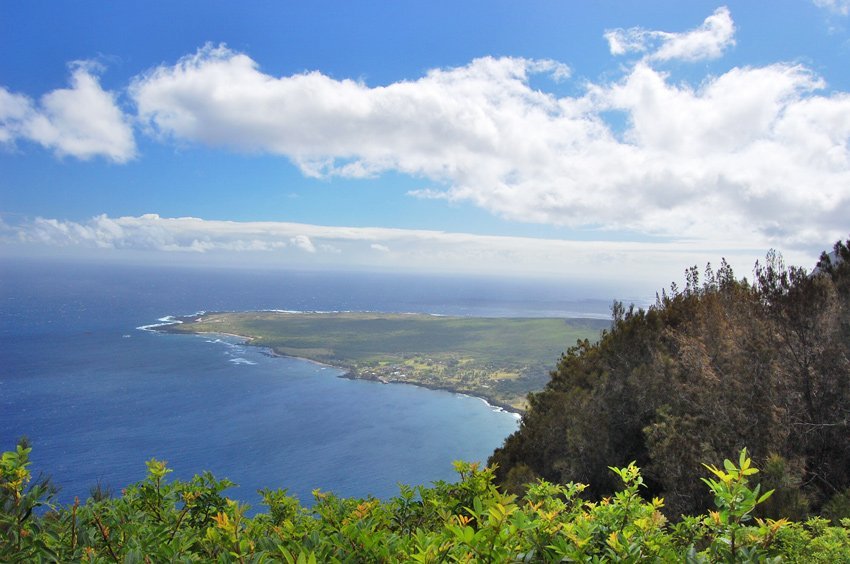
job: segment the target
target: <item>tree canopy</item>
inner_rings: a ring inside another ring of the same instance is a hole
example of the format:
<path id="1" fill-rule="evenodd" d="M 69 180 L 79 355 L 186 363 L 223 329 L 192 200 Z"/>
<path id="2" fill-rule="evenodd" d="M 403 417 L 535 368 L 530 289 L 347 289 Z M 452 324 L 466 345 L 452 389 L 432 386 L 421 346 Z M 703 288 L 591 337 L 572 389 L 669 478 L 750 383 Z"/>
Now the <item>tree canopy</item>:
<path id="1" fill-rule="evenodd" d="M 850 508 L 850 297 L 850 241 L 836 243 L 833 253 L 823 254 L 814 271 L 787 266 L 775 251 L 755 266 L 753 282 L 737 278 L 724 260 L 716 271 L 708 264 L 701 278 L 697 266 L 687 270 L 684 289 L 674 285 L 645 310 L 614 303 L 612 327 L 595 343 L 580 341 L 562 355 L 545 390 L 530 396 L 530 405 L 520 427 L 490 459 L 498 465 L 497 478 L 509 490 L 521 491 L 523 483 L 538 477 L 558 483 L 585 481 L 594 496 L 609 495 L 617 485 L 607 468 L 635 460 L 644 470 L 649 494 L 664 496 L 670 516 L 703 511 L 712 504 L 711 494 L 700 486 L 701 461 L 720 461 L 727 455 L 746 446 L 764 470 L 762 481 L 778 491 L 761 511 L 778 517 L 801 517 L 817 512 L 839 512 L 846 517 Z"/>

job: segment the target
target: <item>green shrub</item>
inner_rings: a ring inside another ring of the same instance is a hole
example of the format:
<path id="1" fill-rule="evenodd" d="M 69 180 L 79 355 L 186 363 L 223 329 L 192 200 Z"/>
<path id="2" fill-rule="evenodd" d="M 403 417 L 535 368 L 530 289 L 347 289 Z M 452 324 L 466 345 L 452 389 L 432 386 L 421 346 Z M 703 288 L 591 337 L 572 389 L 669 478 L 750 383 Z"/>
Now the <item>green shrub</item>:
<path id="1" fill-rule="evenodd" d="M 849 520 L 837 527 L 824 519 L 811 519 L 803 523 L 755 518 L 756 509 L 771 496 L 749 481 L 757 473 L 744 449 L 735 463 L 725 460 L 722 468 L 707 466 L 712 476 L 704 480 L 715 500 L 717 509 L 670 524 L 662 512 L 663 500 L 642 498 L 647 487 L 636 464 L 610 470 L 622 487 L 613 495 L 594 502 L 583 498 L 587 486 L 574 483 L 559 485 L 540 480 L 527 485 L 523 498 L 499 491 L 494 482 L 494 469 L 463 462 L 456 463 L 458 482 L 437 482 L 430 487 L 402 487 L 398 496 L 389 500 L 340 498 L 330 493 L 314 491 L 315 505 L 307 509 L 283 490 L 260 490 L 267 512 L 247 518 L 245 506 L 226 498 L 222 492 L 233 484 L 206 473 L 187 481 L 168 481 L 169 470 L 164 461 L 150 460 L 146 479 L 123 490 L 120 497 L 98 496 L 57 509 L 51 503 L 53 491 L 45 481 L 30 486 L 29 447 L 25 444 L 2 456 L 0 531 L 0 561 L 176 562 L 249 562 L 280 561 L 296 564 L 316 562 L 481 562 L 639 561 L 712 562 L 829 562 L 850 561 Z"/>

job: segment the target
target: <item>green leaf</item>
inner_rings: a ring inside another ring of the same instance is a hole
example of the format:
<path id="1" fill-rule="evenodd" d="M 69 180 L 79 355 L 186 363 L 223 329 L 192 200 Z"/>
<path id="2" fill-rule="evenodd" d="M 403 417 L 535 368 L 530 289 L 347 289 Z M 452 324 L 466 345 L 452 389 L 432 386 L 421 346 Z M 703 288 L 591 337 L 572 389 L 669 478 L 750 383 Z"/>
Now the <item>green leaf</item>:
<path id="1" fill-rule="evenodd" d="M 747 450 L 745 446 L 739 453 L 739 466 L 742 470 L 750 466 L 750 461 L 747 456 Z"/>
<path id="2" fill-rule="evenodd" d="M 760 497 L 756 503 L 759 504 L 765 501 L 773 494 L 775 490 L 774 491 L 773 489 L 766 492 Z"/>

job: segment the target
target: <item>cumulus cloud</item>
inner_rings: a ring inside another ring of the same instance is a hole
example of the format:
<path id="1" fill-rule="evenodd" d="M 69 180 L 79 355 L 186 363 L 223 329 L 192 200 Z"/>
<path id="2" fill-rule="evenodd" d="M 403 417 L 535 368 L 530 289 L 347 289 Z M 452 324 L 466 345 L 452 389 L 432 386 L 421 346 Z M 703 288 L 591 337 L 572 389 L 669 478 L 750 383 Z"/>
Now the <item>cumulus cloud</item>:
<path id="1" fill-rule="evenodd" d="M 248 151 L 264 151 L 289 156 L 309 176 L 339 175 L 364 178 L 391 170 L 449 178 L 456 174 L 454 160 L 473 161 L 502 142 L 500 126 L 528 108 L 536 114 L 554 101 L 548 95 L 528 89 L 528 75 L 543 72 L 562 79 L 567 73 L 564 66 L 554 62 L 507 58 L 481 58 L 462 68 L 433 70 L 420 80 L 373 88 L 352 80 L 336 80 L 315 71 L 276 79 L 259 71 L 258 64 L 244 54 L 209 45 L 172 66 L 162 66 L 135 80 L 130 90 L 144 124 L 160 135 Z"/>
<path id="2" fill-rule="evenodd" d="M 70 88 L 54 90 L 46 94 L 36 103 L 27 96 L 13 93 L 0 86 L 0 143 L 11 144 L 20 139 L 31 141 L 51 150 L 58 156 L 69 156 L 84 160 L 99 156 L 117 162 L 126 162 L 135 156 L 136 150 L 133 132 L 128 120 L 117 105 L 114 94 L 102 89 L 97 75 L 98 67 L 92 62 L 78 61 L 71 65 Z"/>
<path id="3" fill-rule="evenodd" d="M 161 65 L 134 79 L 128 89 L 142 127 L 155 138 L 285 156 L 307 176 L 363 178 L 393 171 L 427 179 L 430 189 L 410 192 L 414 197 L 471 203 L 509 220 L 706 241 L 714 245 L 745 241 L 752 247 L 815 249 L 846 234 L 846 219 L 850 213 L 850 95 L 828 90 L 825 81 L 803 65 L 782 63 L 731 69 L 691 86 L 657 67 L 658 61 L 715 59 L 734 43 L 735 26 L 728 8 L 719 8 L 694 30 L 677 33 L 631 29 L 606 32 L 612 54 L 641 53 L 615 80 L 583 83 L 579 94 L 557 95 L 531 86 L 531 77 L 541 73 L 555 80 L 568 80 L 570 69 L 556 61 L 484 57 L 459 67 L 435 69 L 416 79 L 372 86 L 361 81 L 332 78 L 318 71 L 278 77 L 264 73 L 249 55 L 211 44 L 171 65 Z M 87 158 L 98 155 L 120 162 L 133 157 L 133 135 L 112 94 L 103 90 L 91 65 L 72 66 L 71 88 L 51 92 L 38 101 L 0 88 L 0 144 L 28 138 L 61 154 Z M 346 250 L 307 232 L 293 232 L 272 241 L 259 237 L 226 240 L 233 248 L 271 245 L 319 257 Z M 183 231 L 173 248 L 205 252 L 225 243 Z M 107 217 L 99 234 L 71 233 L 109 246 Z M 382 245 L 401 253 L 402 247 L 375 240 L 367 248 L 377 257 Z M 134 234 L 149 238 L 154 247 L 160 234 L 151 226 Z M 57 237 L 62 227 L 44 224 L 45 232 Z M 64 229 L 94 229 L 92 224 Z"/>
<path id="4" fill-rule="evenodd" d="M 307 176 L 371 177 L 390 170 L 426 178 L 436 187 L 410 193 L 421 197 L 470 202 L 509 220 L 710 240 L 746 240 L 755 245 L 814 248 L 847 234 L 845 218 L 850 216 L 850 98 L 843 92 L 824 93 L 826 82 L 803 66 L 785 63 L 731 69 L 696 86 L 680 82 L 653 66 L 653 60 L 713 58 L 734 42 L 734 26 L 727 8 L 720 8 L 695 30 L 679 34 L 653 32 L 615 33 L 617 50 L 649 49 L 645 34 L 658 44 L 615 81 L 587 84 L 583 94 L 561 97 L 533 88 L 528 81 L 535 72 L 565 77 L 567 73 L 558 63 L 506 57 L 477 59 L 462 67 L 432 70 L 419 79 L 374 87 L 349 79 L 337 80 L 316 71 L 279 78 L 263 73 L 251 58 L 222 46 L 208 46 L 170 66 L 161 66 L 136 79 L 129 90 L 149 131 L 160 137 L 288 156 Z M 611 114 L 620 114 L 625 127 L 614 128 L 608 121 Z"/>
<path id="5" fill-rule="evenodd" d="M 604 35 L 609 44 L 610 52 L 614 55 L 621 55 L 634 52 L 647 53 L 648 59 L 663 61 L 673 60 L 694 61 L 719 58 L 725 50 L 735 44 L 734 34 L 736 29 L 728 7 L 720 7 L 697 28 L 688 32 L 676 33 L 648 30 L 637 28 L 607 30 Z"/>
<path id="6" fill-rule="evenodd" d="M 327 226 L 279 222 L 239 222 L 206 220 L 198 218 L 167 218 L 150 214 L 136 217 L 112 217 L 101 215 L 83 222 L 44 218 L 20 222 L 0 228 L 0 238 L 11 244 L 74 252 L 145 252 L 158 251 L 160 255 L 181 256 L 181 263 L 193 257 L 233 264 L 237 261 L 260 264 L 337 268 L 346 267 L 505 275 L 550 275 L 569 280 L 622 280 L 622 272 L 630 272 L 628 284 L 633 290 L 642 283 L 647 291 L 655 290 L 660 280 L 680 280 L 683 265 L 716 261 L 723 256 L 745 273 L 765 253 L 763 248 L 751 248 L 742 242 L 728 242 L 721 246 L 694 240 L 651 242 L 579 241 L 521 237 L 489 236 L 428 230 Z M 807 265 L 815 262 L 816 256 L 786 254 L 791 263 Z"/>

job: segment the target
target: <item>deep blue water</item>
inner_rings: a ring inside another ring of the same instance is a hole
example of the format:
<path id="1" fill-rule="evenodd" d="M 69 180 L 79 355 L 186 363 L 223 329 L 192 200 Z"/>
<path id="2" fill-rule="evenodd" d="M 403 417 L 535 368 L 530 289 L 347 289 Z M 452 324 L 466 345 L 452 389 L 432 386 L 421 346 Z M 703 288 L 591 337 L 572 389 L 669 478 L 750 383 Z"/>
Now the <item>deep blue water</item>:
<path id="1" fill-rule="evenodd" d="M 397 493 L 397 482 L 419 485 L 453 477 L 452 460 L 483 460 L 518 426 L 515 416 L 494 410 L 478 399 L 403 385 L 389 385 L 339 378 L 337 370 L 302 361 L 272 357 L 235 339 L 170 335 L 136 329 L 165 316 L 198 312 L 266 309 L 384 311 L 498 316 L 605 315 L 609 301 L 572 300 L 568 290 L 552 284 L 411 276 L 139 267 L 138 266 L 0 261 L 0 450 L 12 449 L 18 437 L 26 434 L 33 444 L 33 470 L 50 474 L 61 487 L 60 502 L 69 503 L 75 495 L 85 498 L 96 481 L 117 488 L 144 478 L 144 461 L 153 457 L 167 460 L 176 477 L 186 478 L 205 469 L 240 484 L 229 495 L 256 505 L 258 487 L 284 487 L 308 504 L 314 487 L 344 495 L 388 497 Z"/>

